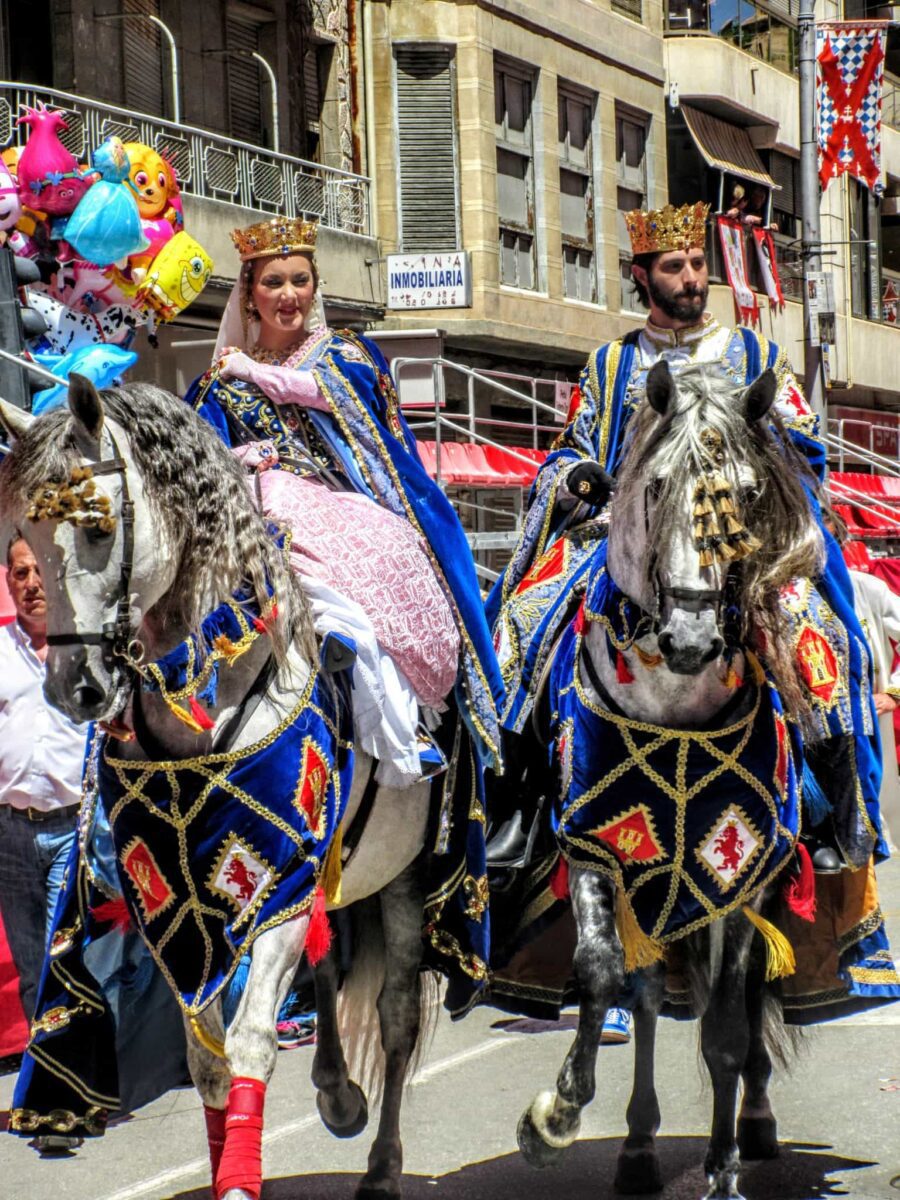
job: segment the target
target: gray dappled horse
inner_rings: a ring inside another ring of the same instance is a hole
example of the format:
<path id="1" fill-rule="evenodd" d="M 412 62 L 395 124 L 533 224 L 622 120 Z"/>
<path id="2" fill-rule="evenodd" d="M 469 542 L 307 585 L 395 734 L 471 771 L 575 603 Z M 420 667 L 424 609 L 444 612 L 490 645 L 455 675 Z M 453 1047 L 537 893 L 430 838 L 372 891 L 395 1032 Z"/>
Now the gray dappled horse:
<path id="1" fill-rule="evenodd" d="M 673 379 L 664 361 L 649 371 L 646 400 L 632 419 L 628 448 L 611 506 L 607 564 L 612 579 L 648 616 L 644 633 L 624 655 L 632 682 L 622 682 L 609 654 L 606 631 L 599 622 L 588 622 L 583 651 L 591 660 L 581 682 L 593 703 L 610 708 L 602 693 L 628 718 L 673 729 L 707 728 L 735 693 L 725 676 L 722 597 L 738 608 L 743 646 L 754 632 L 765 631 L 767 663 L 775 675 L 789 713 L 805 706 L 789 640 L 778 613 L 779 590 L 796 578 L 816 575 L 822 560 L 822 539 L 799 480 L 800 465 L 792 451 L 768 430 L 777 381 L 769 370 L 745 391 L 707 368 L 688 368 Z M 709 1198 L 738 1197 L 739 1157 L 773 1157 L 777 1152 L 776 1124 L 767 1095 L 773 1052 L 781 1051 L 774 1001 L 766 993 L 761 939 L 739 909 L 684 939 L 693 1010 L 700 1017 L 702 1053 L 711 1076 L 714 1100 L 712 1130 L 705 1161 Z M 577 1138 L 581 1111 L 594 1097 L 597 1047 L 607 1008 L 616 1004 L 624 981 L 624 957 L 615 922 L 615 884 L 603 874 L 569 864 L 569 886 L 577 933 L 574 967 L 580 998 L 580 1026 L 552 1092 L 541 1093 L 523 1115 L 518 1132 L 520 1149 L 534 1166 L 548 1166 Z M 662 1187 L 655 1142 L 660 1115 L 654 1084 L 654 1037 L 664 993 L 664 966 L 646 968 L 635 1009 L 635 1076 L 627 1114 L 628 1134 L 619 1157 L 616 1186 L 624 1192 L 651 1192 Z M 761 545 L 735 568 L 715 560 L 701 566 L 693 517 L 697 479 L 709 469 L 708 442 L 711 429 L 731 483 L 737 511 Z M 737 1087 L 743 1081 L 743 1096 L 736 1136 Z M 743 655 L 739 652 L 730 665 L 743 677 Z M 758 910 L 764 897 L 758 892 L 751 905 Z"/>
<path id="2" fill-rule="evenodd" d="M 222 673 L 212 729 L 199 736 L 174 717 L 157 690 L 139 696 L 148 751 L 135 741 L 122 741 L 118 753 L 126 759 L 182 759 L 255 745 L 292 712 L 318 653 L 303 596 L 250 498 L 244 471 L 210 428 L 180 399 L 151 385 L 135 384 L 98 393 L 84 378 L 71 377 L 68 407 L 34 418 L 0 401 L 0 414 L 14 441 L 0 474 L 3 518 L 22 529 L 38 561 L 47 597 L 49 646 L 45 691 L 51 702 L 77 722 L 134 723 L 135 670 L 181 643 L 206 615 L 248 580 L 262 612 L 270 584 L 278 597 L 278 615 L 269 632 Z M 379 1127 L 357 1195 L 364 1197 L 399 1197 L 402 1165 L 399 1114 L 404 1083 L 420 1032 L 423 889 L 421 865 L 428 809 L 428 783 L 401 790 L 377 788 L 364 834 L 344 867 L 341 908 L 367 897 L 366 952 L 355 959 L 341 1016 L 348 1051 L 384 1090 Z M 235 1016 L 225 1031 L 218 998 L 187 1024 L 190 1073 L 209 1111 L 224 1110 L 233 1076 L 269 1082 L 277 1058 L 276 1019 L 303 952 L 310 918 L 302 914 L 257 935 L 248 980 Z M 335 1136 L 355 1136 L 367 1126 L 367 1098 L 348 1073 L 338 1024 L 337 968 L 328 955 L 314 971 L 319 1032 L 312 1071 L 321 1119 Z M 25 514 L 34 491 L 51 481 L 71 481 L 74 468 L 93 468 L 93 499 L 111 521 L 29 520 Z M 245 1200 L 259 1195 L 259 1152 L 243 1178 L 215 1191 L 217 1200 Z M 344 824 L 348 828 L 362 801 L 372 762 L 358 754 Z M 376 1032 L 375 1002 L 384 1058 L 359 1040 Z M 210 1132 L 211 1158 L 221 1150 L 222 1126 Z M 257 678 L 270 679 L 261 696 L 252 696 Z M 275 669 L 263 675 L 270 655 Z"/>

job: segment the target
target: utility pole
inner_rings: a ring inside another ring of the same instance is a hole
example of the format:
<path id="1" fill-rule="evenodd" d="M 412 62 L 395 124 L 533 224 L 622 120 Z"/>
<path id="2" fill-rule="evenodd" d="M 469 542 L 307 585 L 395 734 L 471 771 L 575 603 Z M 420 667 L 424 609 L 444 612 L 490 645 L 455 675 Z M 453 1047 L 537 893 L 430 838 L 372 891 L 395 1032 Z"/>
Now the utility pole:
<path id="1" fill-rule="evenodd" d="M 804 329 L 804 388 L 807 400 L 814 413 L 824 420 L 827 415 L 823 381 L 822 353 L 817 328 L 813 331 L 813 322 L 818 322 L 817 312 L 813 311 L 810 301 L 810 273 L 821 272 L 820 192 L 819 187 L 816 124 L 815 0 L 800 0 L 799 22 L 799 93 L 801 150 L 800 163 L 801 216 L 802 222 L 801 256 L 802 262 Z"/>

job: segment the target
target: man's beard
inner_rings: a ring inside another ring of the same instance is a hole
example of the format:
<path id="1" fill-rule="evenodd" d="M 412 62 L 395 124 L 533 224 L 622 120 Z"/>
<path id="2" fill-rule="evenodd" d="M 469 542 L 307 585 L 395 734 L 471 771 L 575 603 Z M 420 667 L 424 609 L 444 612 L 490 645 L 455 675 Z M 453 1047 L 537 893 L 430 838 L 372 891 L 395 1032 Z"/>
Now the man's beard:
<path id="1" fill-rule="evenodd" d="M 708 296 L 708 285 L 701 288 L 695 288 L 690 291 L 683 291 L 672 294 L 663 290 L 654 280 L 651 270 L 647 273 L 647 286 L 650 297 L 657 307 L 671 319 L 690 323 L 698 321 L 702 316 L 705 309 Z"/>

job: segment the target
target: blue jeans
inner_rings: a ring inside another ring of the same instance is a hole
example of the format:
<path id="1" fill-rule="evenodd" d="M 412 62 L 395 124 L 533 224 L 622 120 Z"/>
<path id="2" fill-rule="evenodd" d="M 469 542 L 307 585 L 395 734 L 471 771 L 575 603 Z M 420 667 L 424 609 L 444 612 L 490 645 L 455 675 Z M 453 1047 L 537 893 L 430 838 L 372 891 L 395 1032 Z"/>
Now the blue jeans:
<path id="1" fill-rule="evenodd" d="M 0 804 L 0 911 L 15 966 L 20 977 L 20 994 L 26 1018 L 30 1020 L 34 1011 L 46 948 L 69 854 L 76 838 L 78 806 L 73 805 L 52 814 L 42 821 L 32 823 L 25 814 L 14 811 L 7 804 Z"/>

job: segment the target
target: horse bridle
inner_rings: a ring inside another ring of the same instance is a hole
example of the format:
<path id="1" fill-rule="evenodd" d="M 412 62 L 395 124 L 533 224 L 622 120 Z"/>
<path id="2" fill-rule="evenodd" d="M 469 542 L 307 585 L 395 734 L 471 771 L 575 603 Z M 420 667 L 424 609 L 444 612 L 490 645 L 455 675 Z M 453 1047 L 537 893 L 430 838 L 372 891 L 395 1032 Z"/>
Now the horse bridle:
<path id="1" fill-rule="evenodd" d="M 659 577 L 658 558 L 655 547 L 651 554 L 649 566 L 649 577 L 654 589 L 654 609 L 652 613 L 644 613 L 643 621 L 645 617 L 649 624 L 649 632 L 658 634 L 660 626 L 660 620 L 663 601 L 668 598 L 678 602 L 688 612 L 699 613 L 705 608 L 715 608 L 717 624 L 728 584 L 728 571 L 722 586 L 715 588 L 698 588 L 676 587 L 664 585 Z M 644 515 L 645 535 L 649 540 L 650 528 L 648 498 L 651 488 L 649 484 L 644 488 Z"/>
<path id="2" fill-rule="evenodd" d="M 122 660 L 130 667 L 136 667 L 143 656 L 143 647 L 131 637 L 131 617 L 130 588 L 134 557 L 134 528 L 135 510 L 128 486 L 127 463 L 121 454 L 114 434 L 107 424 L 105 431 L 112 445 L 113 457 L 89 464 L 93 477 L 121 473 L 122 495 L 121 510 L 118 517 L 122 528 L 122 550 L 114 620 L 104 623 L 100 632 L 51 634 L 47 638 L 47 644 L 53 646 L 101 646 L 107 665 L 117 658 Z"/>

